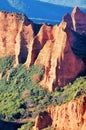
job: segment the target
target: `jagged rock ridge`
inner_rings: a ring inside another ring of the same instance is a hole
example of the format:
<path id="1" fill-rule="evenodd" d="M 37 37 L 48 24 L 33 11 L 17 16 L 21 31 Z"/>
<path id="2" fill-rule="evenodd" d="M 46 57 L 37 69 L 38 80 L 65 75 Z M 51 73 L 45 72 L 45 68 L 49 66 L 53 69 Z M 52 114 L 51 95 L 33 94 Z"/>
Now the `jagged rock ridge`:
<path id="1" fill-rule="evenodd" d="M 67 103 L 60 106 L 53 107 L 49 108 L 45 111 L 41 113 L 40 112 L 36 119 L 34 130 L 40 130 L 47 127 L 47 126 L 51 125 L 52 130 L 54 127 L 54 130 L 85 130 L 86 128 L 86 96 L 83 96 L 79 98 L 71 101 Z M 47 122 L 50 121 L 52 122 Z"/>
<path id="2" fill-rule="evenodd" d="M 0 13 L 0 29 L 1 27 L 0 34 L 0 56 L 13 55 L 15 55 L 15 66 L 21 63 L 23 63 L 28 67 L 33 64 L 41 64 L 45 66 L 45 70 L 44 77 L 40 83 L 40 85 L 49 91 L 54 91 L 56 87 L 62 87 L 71 81 L 75 79 L 78 74 L 86 68 L 86 66 L 82 59 L 76 56 L 73 52 L 72 48 L 73 44 L 76 40 L 76 38 L 72 32 L 71 29 L 81 34 L 83 33 L 86 34 L 86 20 L 83 20 L 83 17 L 86 18 L 86 14 L 82 13 L 79 9 L 78 7 L 75 7 L 73 11 L 71 17 L 68 13 L 64 16 L 60 25 L 51 26 L 45 25 L 47 24 L 42 25 L 40 29 L 36 35 L 35 34 L 33 29 L 34 23 L 33 25 L 32 21 L 28 20 L 26 16 L 11 13 L 1 12 Z"/>
<path id="3" fill-rule="evenodd" d="M 15 55 L 16 59 L 16 64 L 23 63 L 26 61 L 28 53 L 28 51 L 31 45 L 30 46 L 30 41 L 33 39 L 34 35 L 32 24 L 32 22 L 31 21 L 27 19 L 27 17 L 21 14 L 12 13 L 0 12 L 0 57 L 3 56 L 11 55 Z"/>

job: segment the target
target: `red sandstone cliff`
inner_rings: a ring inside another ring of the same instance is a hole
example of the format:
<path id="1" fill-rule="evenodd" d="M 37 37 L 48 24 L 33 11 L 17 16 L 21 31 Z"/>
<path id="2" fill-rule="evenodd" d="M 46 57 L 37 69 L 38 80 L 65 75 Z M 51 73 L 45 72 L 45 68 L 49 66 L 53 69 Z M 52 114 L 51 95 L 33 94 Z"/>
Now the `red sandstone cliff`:
<path id="1" fill-rule="evenodd" d="M 86 130 L 86 96 L 83 96 L 79 98 L 71 101 L 60 106 L 52 107 L 47 109 L 46 111 L 42 112 L 37 116 L 35 124 L 34 130 L 42 130 L 42 129 L 47 127 L 51 125 L 52 130 L 54 127 L 54 130 Z"/>
<path id="2" fill-rule="evenodd" d="M 54 91 L 56 87 L 62 87 L 71 81 L 73 81 L 76 76 L 83 70 L 84 70 L 86 66 L 82 60 L 80 58 L 76 57 L 71 48 L 72 45 L 76 38 L 71 31 L 71 28 L 80 33 L 86 33 L 86 20 L 83 20 L 83 17 L 86 18 L 86 14 L 82 13 L 77 7 L 73 10 L 72 15 L 71 17 L 68 13 L 64 16 L 60 25 L 51 26 L 45 25 L 47 24 L 42 25 L 42 26 L 36 36 L 34 36 L 33 23 L 25 17 L 25 16 L 12 13 L 0 12 L 0 57 L 2 56 L 11 55 L 15 55 L 15 65 L 17 65 L 20 63 L 24 63 L 28 67 L 32 64 L 41 64 L 45 66 L 45 72 L 44 77 L 40 83 L 41 86 L 45 88 L 49 91 Z"/>
<path id="3" fill-rule="evenodd" d="M 10 55 L 15 55 L 16 57 L 16 64 L 23 63 L 26 61 L 28 53 L 29 53 L 30 47 L 31 46 L 30 43 L 34 36 L 34 34 L 32 26 L 32 22 L 26 18 L 26 16 L 18 14 L 11 13 L 1 12 L 0 13 L 0 57 Z"/>
<path id="4" fill-rule="evenodd" d="M 42 49 L 46 42 L 47 41 L 51 39 L 53 39 L 52 30 L 52 26 L 48 26 L 45 24 L 43 24 L 42 27 L 41 27 L 39 32 L 38 33 L 34 38 L 33 42 L 32 55 L 32 65 L 34 63 L 41 49 Z"/>
<path id="5" fill-rule="evenodd" d="M 73 52 L 71 48 L 76 38 L 73 34 L 71 30 L 71 28 L 81 34 L 82 33 L 86 34 L 86 14 L 82 13 L 79 8 L 75 7 L 73 11 L 71 17 L 68 13 L 64 16 L 60 25 L 50 26 L 43 24 L 38 33 L 34 37 L 34 32 L 33 28 L 34 24 L 24 16 L 22 15 L 12 13 L 0 12 L 0 57 L 2 57 L 8 55 L 15 55 L 15 65 L 17 65 L 20 63 L 25 63 L 25 65 L 29 67 L 32 64 L 41 64 L 45 66 L 45 71 L 44 76 L 41 82 L 40 81 L 40 85 L 49 91 L 54 91 L 56 87 L 62 87 L 71 81 L 73 81 L 80 72 L 86 68 L 86 64 L 84 63 L 82 59 L 78 58 Z M 84 96 L 80 98 L 69 102 L 60 106 L 52 107 L 47 109 L 45 112 L 41 113 L 37 116 L 35 125 L 34 129 L 36 130 L 40 130 L 50 125 L 56 130 L 86 130 L 86 96 Z"/>
<path id="6" fill-rule="evenodd" d="M 78 74 L 80 71 L 84 70 L 85 66 L 82 60 L 76 57 L 73 52 L 71 48 L 72 44 L 76 39 L 74 35 L 72 34 L 71 29 L 71 28 L 75 28 L 73 26 L 72 20 L 73 18 L 68 14 L 66 14 L 63 18 L 63 19 L 59 26 L 54 26 L 52 29 L 52 31 L 53 39 L 49 39 L 41 50 L 35 62 L 35 64 L 37 64 L 39 63 L 45 66 L 45 72 L 43 80 L 40 82 L 41 86 L 42 86 L 50 91 L 52 91 L 56 88 L 54 87 L 61 87 L 65 85 L 69 82 L 74 80 L 74 79 Z M 83 26 L 83 30 L 85 29 Z M 75 7 L 74 11 L 76 9 Z M 76 19 L 75 20 L 76 22 Z"/>
<path id="7" fill-rule="evenodd" d="M 72 13 L 72 18 L 74 30 L 81 33 L 85 33 L 86 35 L 86 14 L 85 14 L 77 7 L 75 7 Z"/>

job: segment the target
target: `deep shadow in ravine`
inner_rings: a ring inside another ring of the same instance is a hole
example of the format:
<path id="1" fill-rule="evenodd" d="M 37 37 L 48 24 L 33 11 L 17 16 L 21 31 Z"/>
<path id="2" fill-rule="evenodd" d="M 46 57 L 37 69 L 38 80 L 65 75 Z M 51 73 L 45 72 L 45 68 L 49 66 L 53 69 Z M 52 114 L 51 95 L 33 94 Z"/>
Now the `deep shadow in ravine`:
<path id="1" fill-rule="evenodd" d="M 22 123 L 19 123 L 9 122 L 1 120 L 0 121 L 0 130 L 16 130 L 21 127 Z"/>

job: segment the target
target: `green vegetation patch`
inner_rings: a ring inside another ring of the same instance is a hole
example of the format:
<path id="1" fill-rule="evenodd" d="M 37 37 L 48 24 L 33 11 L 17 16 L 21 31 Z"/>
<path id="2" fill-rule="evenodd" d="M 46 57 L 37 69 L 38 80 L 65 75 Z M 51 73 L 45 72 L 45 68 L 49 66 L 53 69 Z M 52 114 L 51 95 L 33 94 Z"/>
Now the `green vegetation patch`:
<path id="1" fill-rule="evenodd" d="M 31 65 L 30 69 L 27 69 L 22 65 L 17 66 L 19 67 L 13 68 L 13 61 L 12 57 L 6 57 L 2 59 L 0 59 L 1 66 L 0 67 L 2 71 L 6 71 L 6 72 L 2 77 L 0 81 L 0 117 L 1 119 L 10 120 L 14 120 L 22 118 L 26 118 L 24 117 L 31 115 L 26 109 L 27 109 L 27 105 L 29 101 L 33 100 L 35 106 L 37 98 L 36 100 L 36 98 L 38 93 L 42 91 L 38 84 L 39 83 L 33 82 L 32 83 L 32 78 L 34 74 L 39 74 L 41 76 L 43 75 L 44 69 L 40 69 L 40 65 L 32 66 Z M 35 95 L 33 96 L 31 98 L 31 95 Z M 36 89 L 36 93 L 35 91 Z M 40 97 L 41 99 L 41 96 Z"/>
<path id="2" fill-rule="evenodd" d="M 33 125 L 34 127 L 35 122 L 31 121 L 29 121 L 29 122 L 23 125 L 22 126 L 22 127 L 17 130 L 32 130 Z"/>
<path id="3" fill-rule="evenodd" d="M 67 102 L 80 96 L 84 94 L 86 94 L 86 77 L 81 77 L 75 80 L 74 83 L 70 83 L 66 86 L 64 88 L 58 89 L 54 92 L 50 93 L 46 92 L 45 90 L 40 87 L 39 82 L 43 76 L 44 70 L 44 68 L 40 65 L 36 65 L 32 66 L 28 69 L 23 66 L 25 65 L 20 65 L 14 68 L 13 67 L 13 57 L 5 57 L 4 59 L 0 59 L 0 70 L 1 72 L 6 71 L 6 72 L 2 77 L 0 81 L 0 119 L 4 119 L 10 121 L 12 121 L 23 118 L 33 118 L 33 119 L 37 116 L 39 112 L 44 110 L 49 106 L 55 105 L 59 105 L 63 103 Z M 25 124 L 21 129 L 23 129 L 23 127 L 27 128 L 25 127 L 29 124 Z M 5 66 L 4 64 L 5 62 Z"/>
<path id="4" fill-rule="evenodd" d="M 13 61 L 14 57 L 15 56 L 8 56 L 6 57 L 0 58 L 0 73 L 3 72 L 4 72 L 12 68 L 13 67 L 14 59 Z"/>

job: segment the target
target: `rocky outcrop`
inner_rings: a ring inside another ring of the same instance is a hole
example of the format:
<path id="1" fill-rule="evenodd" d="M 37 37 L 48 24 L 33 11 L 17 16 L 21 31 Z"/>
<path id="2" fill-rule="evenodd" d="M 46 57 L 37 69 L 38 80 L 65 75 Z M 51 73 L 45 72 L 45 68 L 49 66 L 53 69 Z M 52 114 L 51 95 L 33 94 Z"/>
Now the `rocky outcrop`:
<path id="1" fill-rule="evenodd" d="M 52 122 L 52 120 L 49 113 L 46 111 L 42 112 L 40 112 L 36 119 L 35 125 L 33 129 L 36 130 L 40 130 L 49 126 L 51 126 Z"/>
<path id="2" fill-rule="evenodd" d="M 86 14 L 85 14 L 77 7 L 75 7 L 72 13 L 72 18 L 74 30 L 80 33 L 85 33 L 86 35 Z"/>
<path id="3" fill-rule="evenodd" d="M 71 101 L 60 106 L 58 106 L 49 108 L 43 113 L 42 111 L 42 115 L 44 115 L 45 112 L 46 112 L 48 116 L 47 115 L 48 120 L 49 120 L 53 121 L 50 123 L 52 123 L 51 128 L 53 129 L 54 127 L 54 130 L 85 130 L 86 128 L 86 95 L 84 96 L 83 96 L 77 99 Z M 48 124 L 45 118 L 46 118 L 46 116 L 40 117 L 40 114 L 39 114 L 36 119 L 36 121 L 35 125 L 34 130 L 41 130 L 43 128 L 47 128 L 45 127 L 50 126 L 50 124 Z M 42 118 L 42 120 L 40 120 L 38 119 Z M 40 121 L 40 125 L 39 122 L 39 120 Z"/>
<path id="4" fill-rule="evenodd" d="M 72 26 L 71 17 L 69 17 L 67 14 L 59 26 L 52 27 L 54 28 L 52 29 L 53 35 L 53 40 L 48 40 L 44 46 L 41 50 L 35 62 L 35 64 L 39 64 L 39 63 L 45 66 L 45 72 L 43 80 L 40 82 L 41 86 L 43 86 L 45 88 L 49 91 L 54 91 L 56 87 L 62 87 L 64 86 L 71 81 L 75 80 L 74 79 L 78 74 L 81 71 L 85 68 L 85 66 L 82 60 L 76 57 L 73 52 L 71 48 L 72 44 L 75 40 L 75 38 L 72 33 L 70 27 Z M 68 20 L 68 24 L 66 21 L 67 21 L 67 17 L 70 18 L 70 22 Z"/>
<path id="5" fill-rule="evenodd" d="M 44 46 L 47 41 L 53 39 L 52 30 L 52 26 L 49 26 L 45 24 L 43 24 L 40 29 L 38 33 L 34 38 L 33 41 L 33 45 L 31 58 L 32 58 L 31 64 L 33 64 L 37 58 L 40 51 Z"/>
<path id="6" fill-rule="evenodd" d="M 31 21 L 27 19 L 27 17 L 21 14 L 12 13 L 0 12 L 0 57 L 10 55 L 15 55 L 16 57 L 16 64 L 20 63 L 24 63 L 26 61 L 28 53 L 29 53 L 30 45 L 30 43 L 33 38 L 34 34 L 32 26 L 32 22 Z"/>
<path id="7" fill-rule="evenodd" d="M 27 25 L 23 25 L 21 22 L 19 29 L 19 30 L 16 36 L 15 52 L 16 60 L 16 64 L 23 63 L 25 63 L 28 59 L 28 65 L 30 61 L 31 63 L 31 58 L 30 54 L 31 56 L 33 41 L 32 43 L 34 34 L 33 30 L 32 25 L 32 23 L 31 22 Z M 28 54 L 29 56 L 29 61 L 28 58 Z"/>
<path id="8" fill-rule="evenodd" d="M 45 70 L 44 77 L 40 83 L 40 85 L 49 91 L 54 91 L 56 87 L 62 87 L 68 83 L 74 80 L 78 74 L 86 68 L 86 66 L 84 62 L 86 58 L 83 55 L 84 59 L 78 56 L 77 58 L 76 53 L 73 52 L 72 48 L 76 40 L 77 43 L 77 39 L 75 35 L 71 29 L 81 34 L 86 32 L 86 20 L 83 20 L 83 17 L 86 18 L 86 14 L 82 13 L 78 7 L 75 7 L 72 13 L 71 17 L 69 13 L 64 16 L 60 25 L 50 26 L 49 26 L 45 24 L 39 27 L 41 29 L 37 29 L 38 32 L 38 33 L 33 30 L 33 23 L 29 20 L 28 20 L 26 16 L 12 13 L 0 12 L 0 57 L 2 56 L 11 55 L 15 55 L 15 65 L 17 65 L 21 63 L 23 63 L 28 67 L 33 64 L 41 64 L 45 66 Z M 37 28 L 37 24 L 36 27 Z"/>

